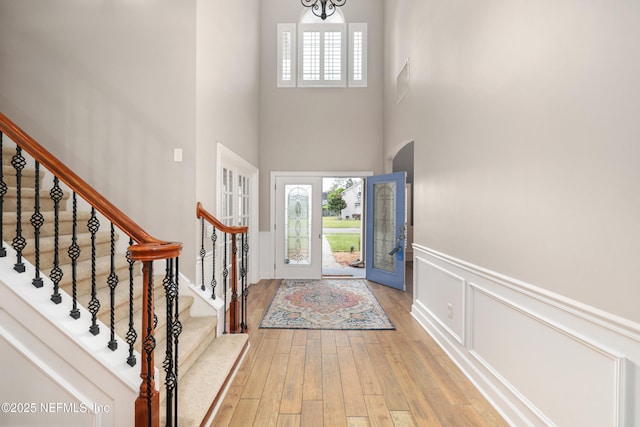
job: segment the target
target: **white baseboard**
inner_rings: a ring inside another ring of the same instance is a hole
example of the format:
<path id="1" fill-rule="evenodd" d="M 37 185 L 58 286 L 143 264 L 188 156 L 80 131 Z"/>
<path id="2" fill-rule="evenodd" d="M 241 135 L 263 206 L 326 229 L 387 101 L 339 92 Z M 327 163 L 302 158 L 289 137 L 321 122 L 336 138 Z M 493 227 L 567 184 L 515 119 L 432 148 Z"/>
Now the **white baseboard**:
<path id="1" fill-rule="evenodd" d="M 636 368 L 640 363 L 640 326 L 535 287 L 456 259 L 419 245 L 414 245 L 414 301 L 411 313 L 433 337 L 511 425 L 606 426 L 640 426 L 640 410 L 637 397 L 640 381 Z"/>

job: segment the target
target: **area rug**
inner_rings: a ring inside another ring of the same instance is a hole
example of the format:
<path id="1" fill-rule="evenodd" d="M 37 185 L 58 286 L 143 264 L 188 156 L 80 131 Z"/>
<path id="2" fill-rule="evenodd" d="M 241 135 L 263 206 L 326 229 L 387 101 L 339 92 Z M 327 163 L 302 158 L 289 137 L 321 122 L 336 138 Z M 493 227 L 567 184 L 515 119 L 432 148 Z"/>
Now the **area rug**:
<path id="1" fill-rule="evenodd" d="M 323 280 L 283 280 L 276 291 L 275 295 L 260 324 L 260 328 L 297 329 L 369 330 L 396 329 L 364 280 L 348 280 L 325 279 Z"/>

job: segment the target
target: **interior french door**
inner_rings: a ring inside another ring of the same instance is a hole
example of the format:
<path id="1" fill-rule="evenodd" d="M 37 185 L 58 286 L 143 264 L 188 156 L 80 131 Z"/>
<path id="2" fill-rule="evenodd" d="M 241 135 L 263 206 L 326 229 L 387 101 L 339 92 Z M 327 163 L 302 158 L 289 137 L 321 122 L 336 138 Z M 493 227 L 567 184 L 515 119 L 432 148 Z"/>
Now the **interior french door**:
<path id="1" fill-rule="evenodd" d="M 274 233 L 275 239 L 275 277 L 297 279 L 319 279 L 322 275 L 322 233 L 321 228 L 322 220 L 321 216 L 322 208 L 322 177 L 307 177 L 277 176 L 275 193 L 276 201 Z"/>
<path id="2" fill-rule="evenodd" d="M 398 172 L 391 174 L 376 176 L 366 178 L 366 242 L 365 257 L 366 279 L 401 290 L 405 290 L 406 210 L 406 197 L 405 192 L 406 172 Z"/>

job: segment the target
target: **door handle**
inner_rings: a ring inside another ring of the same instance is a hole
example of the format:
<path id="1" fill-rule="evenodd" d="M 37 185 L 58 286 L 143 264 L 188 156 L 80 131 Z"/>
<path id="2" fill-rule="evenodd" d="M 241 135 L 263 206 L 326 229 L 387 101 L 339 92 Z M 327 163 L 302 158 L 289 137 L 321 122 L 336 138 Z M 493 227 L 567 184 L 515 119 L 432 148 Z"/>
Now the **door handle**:
<path id="1" fill-rule="evenodd" d="M 401 250 L 401 247 L 399 246 L 397 246 L 391 250 L 388 254 L 392 256 L 394 255 Z"/>

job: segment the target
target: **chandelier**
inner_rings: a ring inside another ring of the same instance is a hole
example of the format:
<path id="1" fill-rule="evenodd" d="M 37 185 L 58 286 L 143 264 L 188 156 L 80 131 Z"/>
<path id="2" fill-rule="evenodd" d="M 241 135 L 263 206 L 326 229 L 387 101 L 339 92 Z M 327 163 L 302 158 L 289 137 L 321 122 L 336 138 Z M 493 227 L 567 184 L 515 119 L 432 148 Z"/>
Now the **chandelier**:
<path id="1" fill-rule="evenodd" d="M 311 7 L 313 14 L 319 17 L 323 20 L 335 13 L 337 7 L 343 6 L 346 2 L 346 0 L 301 0 L 302 5 L 306 7 Z"/>

